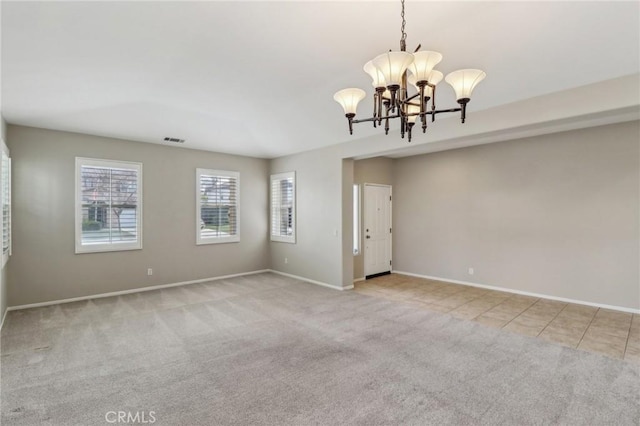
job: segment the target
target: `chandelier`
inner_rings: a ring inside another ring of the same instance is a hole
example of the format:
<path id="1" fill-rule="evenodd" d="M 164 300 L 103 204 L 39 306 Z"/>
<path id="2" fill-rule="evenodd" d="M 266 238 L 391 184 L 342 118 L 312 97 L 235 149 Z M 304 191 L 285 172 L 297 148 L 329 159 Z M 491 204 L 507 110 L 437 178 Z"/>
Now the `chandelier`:
<path id="1" fill-rule="evenodd" d="M 379 55 L 364 65 L 364 71 L 371 76 L 375 92 L 373 96 L 374 104 L 373 117 L 355 120 L 357 105 L 367 95 L 364 90 L 357 88 L 346 88 L 335 93 L 334 98 L 343 108 L 348 121 L 350 134 L 353 134 L 353 123 L 372 122 L 374 127 L 381 126 L 384 119 L 385 134 L 389 133 L 389 120 L 400 118 L 400 131 L 402 139 L 407 134 L 409 143 L 411 140 L 411 131 L 419 117 L 423 132 L 427 129 L 428 115 L 433 123 L 437 114 L 461 112 L 461 123 L 465 122 L 466 106 L 476 85 L 485 78 L 486 73 L 477 69 L 463 69 L 452 72 L 445 77 L 445 81 L 453 87 L 459 107 L 437 110 L 435 100 L 436 86 L 443 78 L 443 74 L 433 68 L 442 60 L 442 54 L 432 51 L 419 51 L 419 44 L 413 54 L 406 52 L 406 44 L 404 0 L 401 0 L 402 9 L 401 16 L 402 20 L 400 46 L 400 51 L 391 51 Z M 408 84 L 412 85 L 416 91 L 414 95 L 409 95 Z M 431 107 L 427 106 L 431 100 Z"/>

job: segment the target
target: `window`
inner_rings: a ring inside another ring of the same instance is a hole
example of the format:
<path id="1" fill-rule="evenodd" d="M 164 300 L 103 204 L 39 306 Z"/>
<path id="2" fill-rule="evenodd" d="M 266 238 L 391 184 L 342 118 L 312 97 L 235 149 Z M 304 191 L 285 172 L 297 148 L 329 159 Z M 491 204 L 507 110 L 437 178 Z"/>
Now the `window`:
<path id="1" fill-rule="evenodd" d="M 355 184 L 353 186 L 353 254 L 357 256 L 360 252 L 360 189 L 359 185 Z"/>
<path id="2" fill-rule="evenodd" d="M 76 253 L 129 250 L 142 249 L 142 164 L 138 163 L 81 158 L 76 157 Z"/>
<path id="3" fill-rule="evenodd" d="M 0 167 L 0 178 L 1 184 L 0 191 L 0 195 L 2 207 L 2 266 L 4 267 L 11 254 L 11 161 L 8 149 L 2 141 L 2 153 Z"/>
<path id="4" fill-rule="evenodd" d="M 239 226 L 239 173 L 235 172 L 204 169 L 197 168 L 196 173 L 196 180 L 197 184 L 196 193 L 196 209 L 197 213 L 196 228 L 196 244 L 205 244 L 235 242 L 240 241 Z"/>
<path id="5" fill-rule="evenodd" d="M 295 207 L 295 172 L 289 172 L 271 175 L 271 240 L 280 242 L 295 243 L 295 222 L 296 218 Z"/>

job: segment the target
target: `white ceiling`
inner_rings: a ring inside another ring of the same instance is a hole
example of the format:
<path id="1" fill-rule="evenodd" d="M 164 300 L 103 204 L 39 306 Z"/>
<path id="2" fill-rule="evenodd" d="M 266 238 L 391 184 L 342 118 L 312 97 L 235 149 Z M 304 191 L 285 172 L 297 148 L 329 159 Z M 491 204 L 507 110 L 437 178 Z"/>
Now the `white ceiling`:
<path id="1" fill-rule="evenodd" d="M 355 136 L 349 136 L 342 110 L 332 98 L 334 92 L 345 87 L 360 87 L 371 93 L 370 78 L 361 70 L 364 62 L 389 49 L 397 50 L 400 36 L 399 2 L 2 2 L 2 114 L 8 123 L 158 143 L 166 136 L 186 139 L 185 147 L 271 158 L 379 134 L 367 124 L 355 125 Z M 640 2 L 413 2 L 406 4 L 408 51 L 421 42 L 423 49 L 440 51 L 445 58 L 437 68 L 446 73 L 461 68 L 481 68 L 488 76 L 478 87 L 469 105 L 468 120 L 473 120 L 473 112 L 640 72 Z M 452 91 L 443 81 L 438 89 L 438 107 L 455 107 Z M 368 116 L 373 106 L 369 98 L 360 105 L 359 117 Z"/>

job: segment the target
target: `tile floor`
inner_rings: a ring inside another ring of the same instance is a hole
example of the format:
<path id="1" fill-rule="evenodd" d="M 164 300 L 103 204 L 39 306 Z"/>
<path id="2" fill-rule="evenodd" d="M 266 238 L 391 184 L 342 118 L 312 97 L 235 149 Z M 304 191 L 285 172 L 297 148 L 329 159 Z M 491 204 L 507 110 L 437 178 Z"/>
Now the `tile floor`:
<path id="1" fill-rule="evenodd" d="M 545 299 L 436 281 L 396 274 L 393 274 L 355 283 L 355 292 L 413 304 L 428 309 L 447 313 L 461 319 L 476 321 L 487 326 L 500 328 L 516 333 L 539 338 L 562 345 L 640 364 L 640 315 Z"/>

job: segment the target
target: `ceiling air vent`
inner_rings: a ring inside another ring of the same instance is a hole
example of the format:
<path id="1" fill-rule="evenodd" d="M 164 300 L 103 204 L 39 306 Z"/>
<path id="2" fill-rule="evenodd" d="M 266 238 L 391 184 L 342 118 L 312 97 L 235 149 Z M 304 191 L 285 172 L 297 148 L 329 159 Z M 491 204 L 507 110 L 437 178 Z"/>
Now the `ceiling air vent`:
<path id="1" fill-rule="evenodd" d="M 185 141 L 185 139 L 174 138 L 170 137 L 165 137 L 164 140 L 165 142 L 169 142 L 183 144 Z"/>

